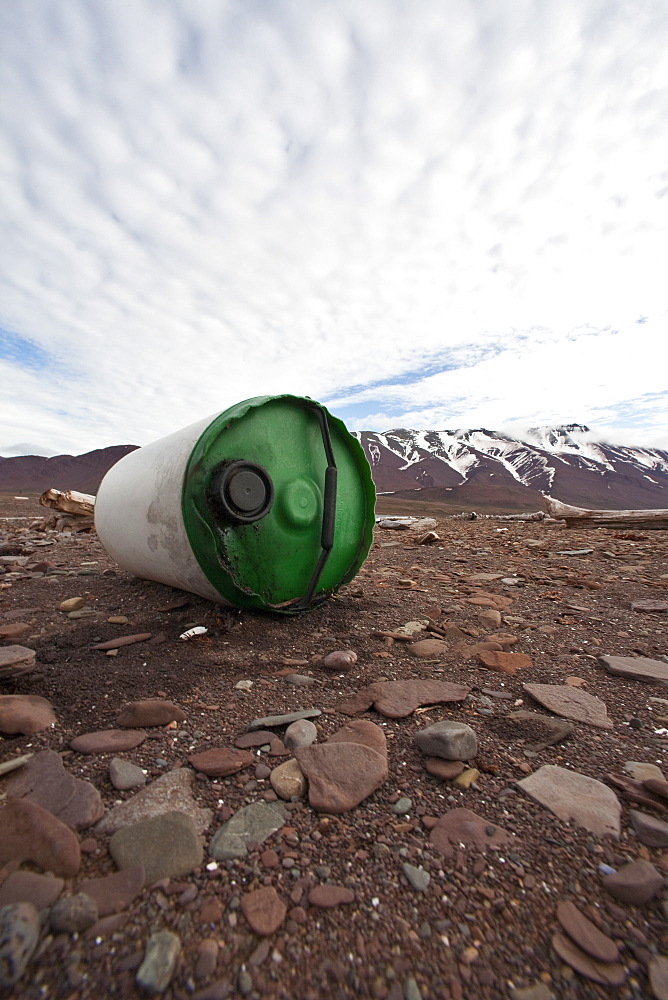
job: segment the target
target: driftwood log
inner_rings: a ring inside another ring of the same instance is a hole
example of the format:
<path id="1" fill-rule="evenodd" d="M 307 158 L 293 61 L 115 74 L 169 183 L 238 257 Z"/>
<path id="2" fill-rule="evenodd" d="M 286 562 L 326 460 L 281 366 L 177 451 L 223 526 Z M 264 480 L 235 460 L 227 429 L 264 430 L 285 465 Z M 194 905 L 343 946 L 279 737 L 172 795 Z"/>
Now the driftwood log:
<path id="1" fill-rule="evenodd" d="M 94 526 L 94 511 L 95 497 L 74 491 L 62 491 L 51 488 L 42 494 L 39 501 L 41 505 L 51 508 L 59 513 L 54 514 L 44 519 L 44 528 L 50 528 L 60 531 L 69 531 L 77 533 L 91 531 Z"/>
<path id="2" fill-rule="evenodd" d="M 626 528 L 639 528 L 645 530 L 668 530 L 668 509 L 630 510 L 589 510 L 565 504 L 551 497 L 545 497 L 544 501 L 547 512 L 554 519 L 564 520 L 568 528 L 575 527 L 601 527 L 621 529 Z"/>

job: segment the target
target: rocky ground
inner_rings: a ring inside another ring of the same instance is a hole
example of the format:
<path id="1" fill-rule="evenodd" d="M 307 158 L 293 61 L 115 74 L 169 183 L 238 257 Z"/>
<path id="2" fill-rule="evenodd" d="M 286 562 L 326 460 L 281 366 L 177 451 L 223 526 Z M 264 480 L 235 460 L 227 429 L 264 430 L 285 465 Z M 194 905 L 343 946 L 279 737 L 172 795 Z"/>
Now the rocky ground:
<path id="1" fill-rule="evenodd" d="M 667 533 L 566 529 L 559 523 L 441 520 L 433 544 L 418 544 L 419 533 L 378 528 L 371 556 L 357 579 L 326 605 L 295 619 L 219 608 L 197 597 L 129 577 L 112 564 L 94 536 L 40 531 L 29 525 L 45 513 L 33 502 L 4 497 L 0 507 L 0 991 L 17 998 L 141 997 L 154 992 L 166 997 L 467 999 L 668 998 L 668 836 L 665 757 L 668 732 Z M 305 712 L 297 726 L 262 717 Z M 207 629 L 186 641 L 178 637 L 195 626 Z M 327 655 L 350 649 L 358 658 Z"/>

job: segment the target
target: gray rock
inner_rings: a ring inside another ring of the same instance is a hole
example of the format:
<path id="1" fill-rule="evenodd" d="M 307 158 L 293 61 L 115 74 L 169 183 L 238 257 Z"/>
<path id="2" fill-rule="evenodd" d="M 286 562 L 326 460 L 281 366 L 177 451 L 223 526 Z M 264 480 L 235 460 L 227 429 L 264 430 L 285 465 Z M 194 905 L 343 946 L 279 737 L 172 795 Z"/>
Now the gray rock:
<path id="1" fill-rule="evenodd" d="M 415 740 L 421 751 L 429 756 L 439 757 L 448 760 L 469 760 L 475 758 L 477 751 L 477 739 L 474 730 L 466 724 L 457 721 L 446 720 L 436 723 L 416 733 Z"/>
<path id="2" fill-rule="evenodd" d="M 603 655 L 598 657 L 610 673 L 640 680 L 657 682 L 664 685 L 668 685 L 668 664 L 662 661 L 644 657 L 628 657 Z"/>
<path id="3" fill-rule="evenodd" d="M 644 844 L 650 847 L 659 848 L 663 848 L 668 847 L 668 823 L 658 818 L 636 810 L 629 810 L 629 816 L 635 832 L 639 840 Z"/>
<path id="4" fill-rule="evenodd" d="M 285 675 L 285 681 L 290 684 L 295 686 L 302 687 L 311 686 L 316 684 L 316 679 L 312 677 L 297 673 Z"/>
<path id="5" fill-rule="evenodd" d="M 247 842 L 262 843 L 285 824 L 287 812 L 283 803 L 256 802 L 241 809 L 216 832 L 210 844 L 210 856 L 216 860 L 227 860 L 243 857 L 247 854 Z"/>
<path id="6" fill-rule="evenodd" d="M 616 796 L 609 787 L 597 780 L 573 771 L 553 765 L 545 765 L 526 778 L 517 782 L 518 786 L 565 822 L 572 821 L 599 836 L 607 834 L 620 838 L 620 828 L 621 806 Z"/>
<path id="7" fill-rule="evenodd" d="M 139 821 L 116 831 L 109 842 L 109 850 L 117 865 L 121 869 L 143 866 L 145 870 L 145 884 L 149 885 L 161 879 L 185 875 L 201 864 L 203 859 L 203 849 L 201 840 L 189 816 L 179 812 L 170 812 Z"/>
<path id="8" fill-rule="evenodd" d="M 21 902 L 5 906 L 0 909 L 0 988 L 11 987 L 21 978 L 37 946 L 40 928 L 39 913 L 33 903 Z"/>
<path id="9" fill-rule="evenodd" d="M 412 798 L 405 796 L 397 800 L 391 807 L 392 811 L 395 815 L 401 815 L 409 812 L 412 807 Z"/>
<path id="10" fill-rule="evenodd" d="M 56 902 L 50 911 L 50 921 L 51 929 L 56 933 L 79 933 L 91 927 L 98 920 L 98 907 L 94 899 L 84 893 L 79 893 L 74 895 L 64 897 Z"/>
<path id="11" fill-rule="evenodd" d="M 282 715 L 274 715 L 253 720 L 247 727 L 248 732 L 260 729 L 277 727 L 289 724 L 302 719 L 309 719 L 317 717 L 321 715 L 321 711 L 317 709 L 308 709 L 294 712 Z"/>
<path id="12" fill-rule="evenodd" d="M 422 994 L 413 975 L 409 975 L 404 982 L 403 991 L 404 1000 L 422 1000 Z"/>
<path id="13" fill-rule="evenodd" d="M 110 810 L 94 828 L 96 834 L 104 834 L 113 833 L 123 827 L 151 817 L 170 812 L 177 811 L 189 816 L 196 831 L 201 834 L 209 825 L 213 815 L 212 810 L 198 807 L 192 795 L 193 771 L 187 768 L 178 768 L 157 779 L 129 799 Z"/>
<path id="14" fill-rule="evenodd" d="M 406 878 L 413 888 L 418 891 L 425 891 L 429 885 L 430 881 L 430 874 L 422 868 L 406 863 L 402 863 L 402 870 Z"/>
<path id="15" fill-rule="evenodd" d="M 602 882 L 604 888 L 620 902 L 633 905 L 640 905 L 651 901 L 664 886 L 664 878 L 651 862 L 640 860 L 623 865 L 618 871 L 604 876 Z"/>
<path id="16" fill-rule="evenodd" d="M 515 988 L 510 990 L 510 994 L 511 1000 L 555 1000 L 555 995 L 545 983 L 535 983 L 530 986 L 521 988 Z"/>
<path id="17" fill-rule="evenodd" d="M 164 930 L 151 935 L 147 943 L 144 958 L 137 972 L 136 981 L 139 986 L 150 993 L 162 993 L 167 989 L 173 975 L 177 959 L 181 949 L 181 943 L 179 937 L 172 932 Z"/>
<path id="18" fill-rule="evenodd" d="M 143 786 L 146 782 L 146 775 L 141 768 L 129 761 L 116 757 L 111 760 L 109 767 L 109 776 L 113 787 L 119 790 L 129 790 Z"/>
<path id="19" fill-rule="evenodd" d="M 318 732 L 316 726 L 311 722 L 305 719 L 300 719 L 290 724 L 287 729 L 283 738 L 284 745 L 289 749 L 293 749 L 299 747 L 310 746 L 317 738 Z"/>

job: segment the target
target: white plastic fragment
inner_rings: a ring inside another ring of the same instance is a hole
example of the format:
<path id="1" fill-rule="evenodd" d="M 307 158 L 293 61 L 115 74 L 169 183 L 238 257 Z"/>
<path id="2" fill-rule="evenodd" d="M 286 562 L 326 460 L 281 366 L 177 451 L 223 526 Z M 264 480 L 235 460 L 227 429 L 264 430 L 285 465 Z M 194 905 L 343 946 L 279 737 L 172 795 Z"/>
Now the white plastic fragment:
<path id="1" fill-rule="evenodd" d="M 180 635 L 179 638 L 182 640 L 188 640 L 195 636 L 207 633 L 208 629 L 202 626 L 197 626 L 188 630 Z"/>

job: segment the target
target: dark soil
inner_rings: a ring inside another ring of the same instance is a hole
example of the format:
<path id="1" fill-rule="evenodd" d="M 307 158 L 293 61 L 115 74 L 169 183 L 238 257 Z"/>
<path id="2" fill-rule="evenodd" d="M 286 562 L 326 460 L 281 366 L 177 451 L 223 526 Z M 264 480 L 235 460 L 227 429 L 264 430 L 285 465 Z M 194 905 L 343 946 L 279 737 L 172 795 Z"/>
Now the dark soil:
<path id="1" fill-rule="evenodd" d="M 472 693 L 464 704 L 431 707 L 401 720 L 387 720 L 372 710 L 362 715 L 385 727 L 389 748 L 390 780 L 356 809 L 337 816 L 318 814 L 304 801 L 290 804 L 290 824 L 246 858 L 144 890 L 114 933 L 105 936 L 45 934 L 13 998 L 139 997 L 134 977 L 150 933 L 165 927 L 179 934 L 183 951 L 165 998 L 241 996 L 298 1000 L 327 997 L 498 999 L 533 983 L 546 983 L 557 1000 L 652 997 L 646 969 L 653 955 L 668 954 L 667 908 L 660 898 L 640 908 L 617 903 L 604 891 L 598 867 L 644 858 L 668 872 L 668 854 L 641 846 L 630 825 L 624 801 L 621 839 L 599 838 L 561 821 L 521 792 L 514 783 L 543 764 L 560 764 L 600 780 L 634 760 L 665 765 L 666 738 L 655 731 L 666 725 L 668 689 L 608 675 L 596 654 L 668 656 L 667 615 L 634 613 L 630 602 L 668 597 L 667 533 L 566 529 L 558 523 L 439 520 L 440 543 L 420 546 L 410 533 L 378 529 L 370 558 L 357 578 L 326 604 L 300 617 L 281 617 L 225 608 L 155 583 L 133 579 L 112 563 L 94 535 L 42 533 L 28 526 L 45 512 L 34 501 L 1 497 L 0 542 L 19 542 L 34 563 L 48 558 L 58 571 L 40 575 L 21 568 L 0 576 L 0 622 L 27 621 L 33 631 L 16 641 L 37 651 L 38 670 L 1 686 L 0 694 L 35 694 L 50 699 L 59 723 L 33 737 L 0 737 L 0 760 L 47 748 L 61 752 L 68 771 L 95 784 L 108 806 L 132 794 L 116 791 L 109 781 L 109 755 L 85 756 L 70 751 L 69 742 L 81 733 L 113 728 L 120 709 L 134 699 L 165 697 L 182 706 L 188 719 L 176 729 L 157 728 L 140 747 L 123 755 L 156 776 L 185 765 L 190 752 L 230 745 L 254 717 L 316 707 L 321 740 L 350 720 L 334 709 L 348 694 L 379 679 L 436 678 L 470 684 Z M 501 627 L 520 636 L 514 650 L 529 654 L 534 666 L 511 676 L 493 672 L 457 652 L 439 661 L 416 660 L 406 646 L 378 635 L 421 617 L 456 622 L 475 640 L 491 632 L 468 601 L 474 573 L 520 575 L 520 587 L 487 581 L 483 589 L 514 598 Z M 502 722 L 517 707 L 543 712 L 522 690 L 523 681 L 557 683 L 576 675 L 605 703 L 615 728 L 607 731 L 578 723 L 568 740 L 535 754 L 524 749 L 535 733 Z M 617 989 L 598 985 L 565 966 L 551 947 L 557 903 L 569 898 L 619 944 L 627 982 Z M 427 774 L 413 738 L 416 730 L 445 717 L 466 721 L 478 734 L 480 779 L 466 792 Z M 518 836 L 518 847 L 510 853 L 461 850 L 448 862 L 429 843 L 430 818 L 463 805 Z M 272 796 L 270 783 L 247 772 L 214 780 L 198 775 L 196 798 L 216 813 L 205 843 L 229 815 L 247 803 Z M 266 947 L 239 910 L 239 896 L 263 885 L 273 885 L 291 910 Z M 326 911 L 307 905 L 305 889 L 326 880 L 353 889 L 356 902 Z M 81 880 L 116 870 L 101 836 L 69 890 Z M 220 943 L 218 965 L 209 980 L 195 982 L 198 944 L 211 936 Z M 321 664 L 325 653 L 351 647 L 360 658 L 350 674 L 332 676 Z M 115 657 L 90 648 L 97 641 L 147 631 L 154 639 L 119 649 Z M 424 893 L 411 889 L 400 867 L 405 861 L 427 869 L 432 880 Z M 73 621 L 57 609 L 62 599 L 81 596 L 94 615 Z M 284 681 L 286 665 L 316 678 L 315 686 L 300 689 Z M 282 859 L 278 867 L 264 868 L 259 857 L 270 846 Z M 195 624 L 207 627 L 207 634 L 185 643 L 178 636 Z M 410 812 L 397 816 L 390 807 L 401 795 L 412 798 Z M 560 551 L 592 548 L 591 556 L 557 556 Z M 110 624 L 109 616 L 127 615 L 129 624 Z M 234 689 L 240 679 L 254 682 L 249 691 Z M 483 689 L 512 694 L 510 700 L 487 695 Z M 179 901 L 190 885 L 195 898 Z M 165 611 L 185 596 L 187 604 Z"/>

